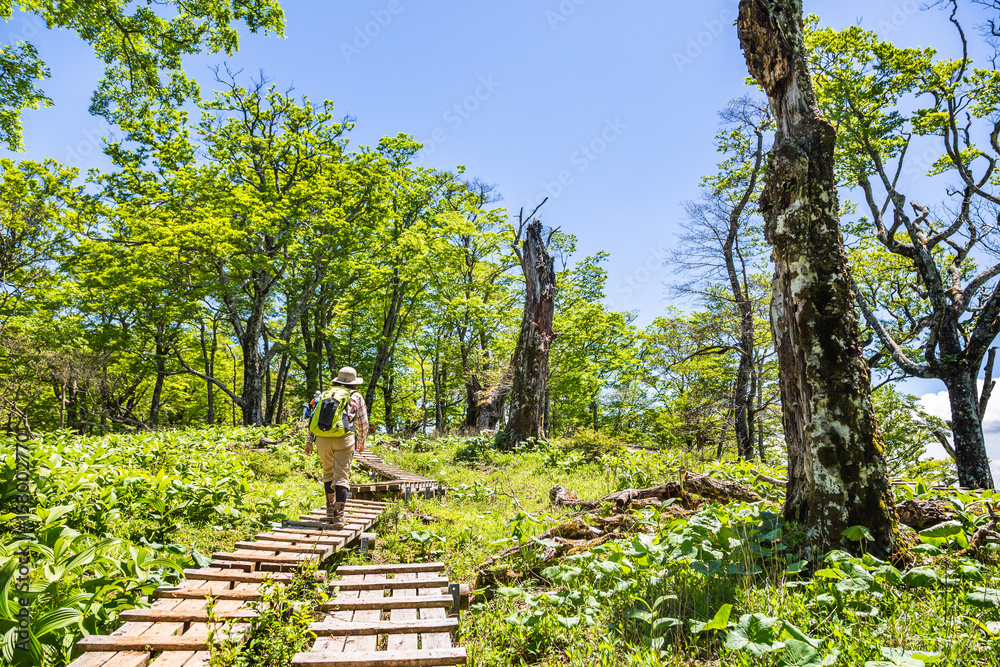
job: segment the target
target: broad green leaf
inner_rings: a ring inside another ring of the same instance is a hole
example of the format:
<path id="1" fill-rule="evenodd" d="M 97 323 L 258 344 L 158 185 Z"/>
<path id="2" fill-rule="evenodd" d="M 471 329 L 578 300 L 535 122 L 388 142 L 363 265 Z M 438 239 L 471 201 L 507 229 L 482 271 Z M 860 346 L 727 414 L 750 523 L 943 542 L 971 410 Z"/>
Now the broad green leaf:
<path id="1" fill-rule="evenodd" d="M 974 606 L 982 608 L 990 608 L 995 609 L 1000 608 L 1000 589 L 995 589 L 983 587 L 975 587 L 972 592 L 966 596 L 965 601 Z"/>
<path id="2" fill-rule="evenodd" d="M 912 587 L 924 587 L 936 584 L 940 582 L 940 577 L 937 571 L 930 567 L 918 567 L 910 570 L 904 575 L 903 580 L 906 585 Z"/>
<path id="3" fill-rule="evenodd" d="M 874 541 L 874 538 L 871 532 L 867 527 L 859 525 L 854 525 L 842 531 L 841 535 L 854 542 L 860 542 L 863 540 Z"/>
<path id="4" fill-rule="evenodd" d="M 689 620 L 688 622 L 692 633 L 697 634 L 709 631 L 718 631 L 725 630 L 729 622 L 729 618 L 732 610 L 732 604 L 724 604 L 719 609 L 711 620 L 704 622 Z"/>
<path id="5" fill-rule="evenodd" d="M 726 647 L 735 650 L 745 650 L 755 656 L 759 657 L 767 653 L 775 651 L 784 647 L 784 643 L 777 639 L 783 626 L 780 619 L 755 613 L 742 616 L 727 636 Z"/>

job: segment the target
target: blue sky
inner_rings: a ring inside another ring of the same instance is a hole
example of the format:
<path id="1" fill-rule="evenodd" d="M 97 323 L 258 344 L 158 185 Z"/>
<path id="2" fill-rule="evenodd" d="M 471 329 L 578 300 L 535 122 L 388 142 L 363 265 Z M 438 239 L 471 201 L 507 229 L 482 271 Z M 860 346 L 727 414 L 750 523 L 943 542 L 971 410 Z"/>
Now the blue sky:
<path id="1" fill-rule="evenodd" d="M 712 143 L 719 108 L 744 92 L 745 67 L 735 33 L 736 0 L 603 2 L 598 0 L 415 1 L 411 0 L 285 0 L 286 38 L 244 35 L 240 52 L 233 57 L 199 56 L 186 60 L 187 71 L 200 80 L 207 95 L 213 79 L 209 67 L 225 62 L 249 76 L 262 70 L 280 86 L 294 85 L 297 93 L 335 101 L 338 112 L 356 117 L 353 143 L 372 145 L 382 136 L 405 132 L 426 143 L 423 164 L 446 169 L 465 164 L 468 174 L 496 184 L 511 211 L 549 195 L 542 221 L 579 236 L 579 255 L 609 251 L 609 299 L 617 309 L 637 311 L 642 325 L 667 307 L 664 285 L 673 272 L 658 261 L 673 245 L 683 201 L 697 196 L 698 177 L 711 172 L 717 158 Z M 27 38 L 35 42 L 53 74 L 44 85 L 56 106 L 24 115 L 27 158 L 53 157 L 86 168 L 106 165 L 98 146 L 108 127 L 87 113 L 90 94 L 100 77 L 101 66 L 75 34 L 47 31 L 32 18 L 16 14 L 2 32 L 5 43 Z M 806 1 L 806 11 L 819 14 L 824 24 L 842 28 L 858 22 L 903 46 L 935 46 L 955 56 L 955 40 L 940 10 L 921 11 L 917 0 Z M 944 387 L 937 381 L 913 381 L 906 388 L 916 394 L 935 393 Z M 985 15 L 965 2 L 962 11 L 969 28 Z"/>

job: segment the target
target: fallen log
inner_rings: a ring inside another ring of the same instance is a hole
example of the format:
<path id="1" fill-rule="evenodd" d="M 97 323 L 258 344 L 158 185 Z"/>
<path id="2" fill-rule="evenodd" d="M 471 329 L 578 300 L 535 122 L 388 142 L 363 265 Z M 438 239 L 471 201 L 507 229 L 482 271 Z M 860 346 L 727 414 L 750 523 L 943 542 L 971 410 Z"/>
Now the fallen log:
<path id="1" fill-rule="evenodd" d="M 764 482 L 776 487 L 785 488 L 787 487 L 787 481 L 765 475 L 755 470 L 751 470 L 755 475 L 755 482 Z"/>
<path id="2" fill-rule="evenodd" d="M 558 485 L 549 490 L 550 501 L 553 505 L 562 506 L 574 503 L 579 501 L 578 496 L 573 492 L 560 485 Z"/>
<path id="3" fill-rule="evenodd" d="M 918 531 L 926 529 L 949 520 L 955 515 L 954 509 L 950 503 L 945 501 L 909 500 L 895 505 L 900 522 Z"/>
<path id="4" fill-rule="evenodd" d="M 716 479 L 707 475 L 690 472 L 685 472 L 682 477 L 681 486 L 683 490 L 700 496 L 709 500 L 715 500 L 721 502 L 759 502 L 764 499 L 752 489 L 737 482 Z"/>
<path id="5" fill-rule="evenodd" d="M 697 505 L 696 501 L 683 491 L 680 484 L 676 482 L 669 482 L 662 485 L 640 489 L 628 489 L 609 494 L 597 500 L 576 500 L 576 494 L 561 486 L 554 487 L 548 492 L 553 505 L 571 507 L 589 510 L 596 509 L 604 503 L 613 504 L 618 511 L 624 509 L 634 502 L 645 500 L 663 500 L 673 498 L 680 499 L 685 509 L 692 509 Z"/>

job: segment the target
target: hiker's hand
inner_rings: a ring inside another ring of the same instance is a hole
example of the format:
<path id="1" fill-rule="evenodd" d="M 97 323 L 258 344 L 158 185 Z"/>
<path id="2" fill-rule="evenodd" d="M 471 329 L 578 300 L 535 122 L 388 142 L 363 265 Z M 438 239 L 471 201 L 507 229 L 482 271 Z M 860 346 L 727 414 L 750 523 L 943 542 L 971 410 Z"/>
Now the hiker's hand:
<path id="1" fill-rule="evenodd" d="M 307 439 L 306 445 L 305 446 L 304 453 L 308 456 L 312 454 L 313 450 L 313 444 L 311 439 Z"/>

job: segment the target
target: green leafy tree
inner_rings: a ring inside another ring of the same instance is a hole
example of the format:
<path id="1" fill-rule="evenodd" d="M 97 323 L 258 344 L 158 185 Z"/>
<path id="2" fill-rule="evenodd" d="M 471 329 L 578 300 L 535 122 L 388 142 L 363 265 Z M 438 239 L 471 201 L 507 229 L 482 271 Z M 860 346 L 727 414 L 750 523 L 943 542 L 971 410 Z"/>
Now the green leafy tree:
<path id="1" fill-rule="evenodd" d="M 981 426 L 992 383 L 989 376 L 981 393 L 976 381 L 988 355 L 988 375 L 992 373 L 993 343 L 1000 330 L 1000 262 L 996 250 L 997 235 L 996 212 L 1000 199 L 994 174 L 1000 148 L 997 142 L 1000 71 L 973 67 L 968 55 L 966 39 L 952 12 L 963 56 L 957 59 L 939 59 L 931 48 L 900 48 L 857 26 L 841 31 L 816 27 L 814 18 L 807 39 L 819 102 L 824 113 L 837 125 L 837 159 L 839 180 L 861 192 L 865 214 L 857 231 L 878 242 L 868 246 L 870 258 L 861 268 L 871 267 L 885 278 L 887 268 L 893 275 L 888 285 L 873 289 L 877 281 L 861 279 L 855 293 L 861 312 L 887 357 L 907 376 L 942 379 L 948 390 L 960 483 L 973 489 L 994 487 Z M 921 166 L 920 150 L 926 147 L 935 157 Z M 934 192 L 941 192 L 939 201 L 928 201 Z"/>
<path id="2" fill-rule="evenodd" d="M 138 2 L 131 0 L 81 0 L 57 3 L 41 0 L 29 0 L 15 3 L 19 11 L 39 17 L 49 28 L 73 31 L 93 48 L 95 54 L 105 65 L 105 74 L 92 99 L 91 112 L 111 116 L 115 105 L 130 106 L 139 100 L 159 96 L 167 86 L 161 78 L 164 72 L 172 79 L 185 79 L 182 69 L 183 56 L 202 52 L 234 54 L 240 45 L 237 23 L 243 23 L 252 32 L 283 34 L 284 16 L 277 0 L 215 0 Z M 22 149 L 22 127 L 20 117 L 22 110 L 48 106 L 53 103 L 36 84 L 50 74 L 32 42 L 23 41 L 0 48 L 0 70 L 3 82 L 0 86 L 0 139 L 12 150 Z M 0 3 L 0 18 L 9 22 L 13 17 L 14 3 Z"/>

